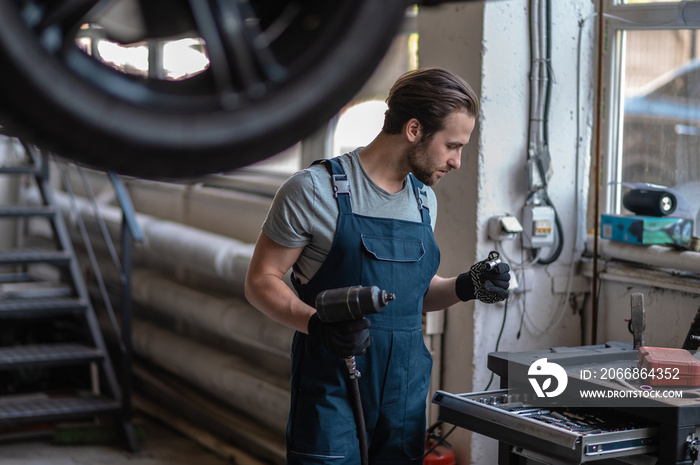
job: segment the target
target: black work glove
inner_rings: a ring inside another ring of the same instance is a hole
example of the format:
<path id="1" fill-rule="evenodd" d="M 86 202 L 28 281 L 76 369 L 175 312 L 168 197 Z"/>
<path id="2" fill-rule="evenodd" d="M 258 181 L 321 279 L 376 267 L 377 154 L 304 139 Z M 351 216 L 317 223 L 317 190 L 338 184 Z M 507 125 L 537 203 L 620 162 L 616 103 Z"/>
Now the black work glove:
<path id="1" fill-rule="evenodd" d="M 470 271 L 461 274 L 457 277 L 456 284 L 456 291 L 458 298 L 463 301 L 471 300 L 475 298 L 485 303 L 495 303 L 505 300 L 509 294 L 508 289 L 510 278 L 509 272 L 510 268 L 507 263 L 499 263 L 489 270 L 487 264 L 488 262 L 499 258 L 498 252 L 492 251 L 486 260 L 478 262 L 471 267 Z"/>
<path id="2" fill-rule="evenodd" d="M 310 336 L 320 340 L 326 349 L 338 357 L 346 357 L 364 354 L 372 342 L 369 329 L 370 325 L 369 321 L 365 318 L 340 322 L 326 323 L 322 322 L 318 315 L 313 315 L 310 319 L 308 325 L 308 332 Z"/>

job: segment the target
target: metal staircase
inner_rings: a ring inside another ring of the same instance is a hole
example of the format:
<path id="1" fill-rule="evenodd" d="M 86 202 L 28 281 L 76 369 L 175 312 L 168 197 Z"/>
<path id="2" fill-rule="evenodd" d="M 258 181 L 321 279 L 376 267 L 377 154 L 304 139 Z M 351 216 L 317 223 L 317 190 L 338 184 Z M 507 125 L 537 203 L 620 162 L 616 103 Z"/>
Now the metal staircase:
<path id="1" fill-rule="evenodd" d="M 112 362 L 67 228 L 57 206 L 49 179 L 49 166 L 46 157 L 25 144 L 27 164 L 0 167 L 0 176 L 22 176 L 24 180 L 35 182 L 42 202 L 39 206 L 7 205 L 0 206 L 0 221 L 15 221 L 18 229 L 28 221 L 48 221 L 53 239 L 51 247 L 43 245 L 0 251 L 0 431 L 38 423 L 55 423 L 112 416 L 128 448 L 135 453 L 139 447 L 131 423 L 130 381 L 127 373 L 130 369 L 130 357 L 120 360 L 122 379 L 118 377 Z M 121 339 L 119 345 L 123 353 L 125 344 Z"/>

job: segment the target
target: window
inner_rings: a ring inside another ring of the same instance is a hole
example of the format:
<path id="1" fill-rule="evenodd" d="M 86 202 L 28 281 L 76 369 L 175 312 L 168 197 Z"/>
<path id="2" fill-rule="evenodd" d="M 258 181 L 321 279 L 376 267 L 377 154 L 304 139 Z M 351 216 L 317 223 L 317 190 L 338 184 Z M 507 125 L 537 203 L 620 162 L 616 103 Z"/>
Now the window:
<path id="1" fill-rule="evenodd" d="M 621 153 L 622 161 L 621 182 L 648 182 L 671 187 L 681 186 L 700 180 L 700 68 L 696 44 L 699 32 L 694 30 L 661 30 L 657 31 L 630 31 L 626 33 L 624 53 L 625 61 L 622 114 L 622 142 Z"/>
<path id="2" fill-rule="evenodd" d="M 605 0 L 606 54 L 604 64 L 603 96 L 611 103 L 604 101 L 602 153 L 605 173 L 601 194 L 606 200 L 600 208 L 613 213 L 628 213 L 622 205 L 622 197 L 626 191 L 625 183 L 649 183 L 674 188 L 688 199 L 695 216 L 700 209 L 700 29 L 700 2 L 656 1 L 631 0 L 618 4 Z"/>
<path id="3" fill-rule="evenodd" d="M 202 72 L 210 65 L 203 40 L 199 38 L 184 38 L 176 40 L 165 40 L 153 43 L 139 42 L 125 45 L 105 39 L 102 29 L 85 24 L 81 29 L 81 33 L 77 41 L 78 45 L 87 53 L 97 57 L 106 64 L 122 72 L 138 76 L 148 76 L 149 72 L 168 80 L 182 80 Z M 156 69 L 151 69 L 151 63 L 157 63 Z"/>
<path id="4" fill-rule="evenodd" d="M 335 127 L 333 138 L 333 147 L 332 156 L 338 156 L 353 150 L 358 147 L 365 146 L 371 142 L 377 134 L 381 131 L 387 106 L 385 102 L 381 100 L 369 100 L 353 106 L 342 112 Z"/>

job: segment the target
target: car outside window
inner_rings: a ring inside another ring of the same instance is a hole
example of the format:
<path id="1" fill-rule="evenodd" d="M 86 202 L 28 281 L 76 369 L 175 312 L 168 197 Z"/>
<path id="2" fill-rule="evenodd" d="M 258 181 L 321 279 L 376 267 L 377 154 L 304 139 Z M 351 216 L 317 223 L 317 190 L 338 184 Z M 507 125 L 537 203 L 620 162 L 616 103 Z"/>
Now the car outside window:
<path id="1" fill-rule="evenodd" d="M 685 196 L 691 205 L 691 212 L 697 223 L 700 206 L 700 29 L 700 24 L 677 19 L 690 17 L 689 13 L 700 13 L 700 2 L 640 2 L 621 4 L 605 1 L 607 33 L 611 39 L 604 64 L 606 80 L 603 84 L 606 92 L 613 97 L 602 127 L 607 142 L 604 149 L 606 162 L 602 178 L 608 182 L 602 187 L 608 204 L 603 207 L 607 212 L 629 214 L 622 204 L 622 198 L 629 183 L 647 183 L 673 188 Z"/>

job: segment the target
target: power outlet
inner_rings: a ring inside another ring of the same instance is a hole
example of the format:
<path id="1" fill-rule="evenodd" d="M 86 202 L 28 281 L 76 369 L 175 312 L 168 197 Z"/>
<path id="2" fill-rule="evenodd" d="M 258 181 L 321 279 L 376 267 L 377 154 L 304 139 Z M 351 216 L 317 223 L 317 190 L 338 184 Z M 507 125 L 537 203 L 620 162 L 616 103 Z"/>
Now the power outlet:
<path id="1" fill-rule="evenodd" d="M 515 238 L 517 234 L 522 232 L 523 228 L 515 217 L 507 214 L 505 215 L 494 216 L 489 219 L 488 228 L 488 235 L 491 240 L 497 241 L 510 240 Z"/>

